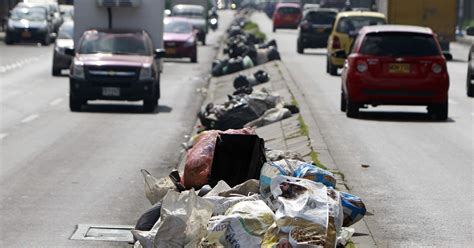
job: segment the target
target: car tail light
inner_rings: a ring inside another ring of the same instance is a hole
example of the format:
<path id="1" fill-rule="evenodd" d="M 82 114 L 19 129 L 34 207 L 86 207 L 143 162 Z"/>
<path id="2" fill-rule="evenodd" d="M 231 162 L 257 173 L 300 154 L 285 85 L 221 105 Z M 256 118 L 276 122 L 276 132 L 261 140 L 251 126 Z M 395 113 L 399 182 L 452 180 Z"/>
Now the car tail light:
<path id="1" fill-rule="evenodd" d="M 438 74 L 442 72 L 443 68 L 440 64 L 436 63 L 435 62 L 432 66 L 432 68 L 431 68 L 433 73 Z"/>
<path id="2" fill-rule="evenodd" d="M 368 67 L 367 63 L 364 61 L 357 61 L 356 67 L 358 72 L 363 73 L 366 71 L 367 71 Z"/>
<path id="3" fill-rule="evenodd" d="M 337 36 L 333 36 L 332 45 L 332 49 L 341 49 L 341 45 L 340 40 Z"/>

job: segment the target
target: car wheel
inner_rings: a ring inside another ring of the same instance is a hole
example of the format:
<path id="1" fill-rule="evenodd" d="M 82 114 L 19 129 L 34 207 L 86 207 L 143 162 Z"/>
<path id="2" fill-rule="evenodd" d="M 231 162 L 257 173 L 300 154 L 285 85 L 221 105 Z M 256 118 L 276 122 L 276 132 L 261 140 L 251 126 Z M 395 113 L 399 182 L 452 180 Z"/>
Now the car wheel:
<path id="1" fill-rule="evenodd" d="M 337 67 L 332 64 L 330 60 L 328 61 L 329 67 L 329 74 L 333 76 L 337 76 L 338 75 L 337 72 Z"/>
<path id="2" fill-rule="evenodd" d="M 346 100 L 346 116 L 350 118 L 357 118 L 359 114 L 359 105 L 358 105 L 354 103 L 348 98 Z"/>
<path id="3" fill-rule="evenodd" d="M 341 112 L 345 112 L 347 108 L 347 104 L 346 106 L 347 103 L 345 98 L 345 94 L 342 92 L 341 91 L 340 102 L 340 108 Z"/>
<path id="4" fill-rule="evenodd" d="M 276 27 L 273 27 L 273 33 L 277 32 L 276 31 Z"/>
<path id="5" fill-rule="evenodd" d="M 466 85 L 467 95 L 467 96 L 472 97 L 474 97 L 474 87 L 472 83 L 470 82 L 472 81 L 471 78 L 472 76 L 470 70 L 468 72 Z"/>
<path id="6" fill-rule="evenodd" d="M 74 95 L 70 93 L 69 106 L 71 111 L 73 112 L 77 112 L 81 111 L 81 108 L 83 104 L 87 103 L 87 101 L 73 96 Z"/>
<path id="7" fill-rule="evenodd" d="M 297 53 L 302 54 L 304 53 L 304 49 L 303 45 L 301 41 L 298 41 L 297 44 Z"/>
<path id="8" fill-rule="evenodd" d="M 206 35 L 204 35 L 201 41 L 202 43 L 202 45 L 206 45 Z"/>
<path id="9" fill-rule="evenodd" d="M 330 66 L 329 59 L 327 56 L 327 60 L 326 63 L 327 61 L 326 66 L 326 73 L 328 73 L 329 75 L 330 71 Z"/>
<path id="10" fill-rule="evenodd" d="M 60 76 L 61 74 L 61 69 L 55 68 L 53 67 L 52 71 L 52 75 L 55 76 Z"/>
<path id="11" fill-rule="evenodd" d="M 158 102 L 158 96 L 157 91 L 155 88 L 155 86 L 153 86 L 153 92 L 151 96 L 148 96 L 143 99 L 143 110 L 146 112 L 153 112 L 157 106 Z"/>
<path id="12" fill-rule="evenodd" d="M 51 39 L 49 35 L 50 34 L 47 34 L 44 39 L 41 43 L 41 44 L 45 46 L 49 46 L 51 41 Z"/>
<path id="13" fill-rule="evenodd" d="M 190 58 L 190 61 L 193 63 L 197 63 L 197 47 L 196 50 L 195 50 Z"/>
<path id="14" fill-rule="evenodd" d="M 8 35 L 6 35 L 5 38 L 5 44 L 10 45 L 14 44 L 14 42 L 12 38 Z"/>
<path id="15" fill-rule="evenodd" d="M 434 116 L 435 119 L 441 121 L 447 120 L 448 116 L 448 101 L 445 102 L 440 104 L 435 104 L 428 106 L 428 114 L 432 116 Z"/>

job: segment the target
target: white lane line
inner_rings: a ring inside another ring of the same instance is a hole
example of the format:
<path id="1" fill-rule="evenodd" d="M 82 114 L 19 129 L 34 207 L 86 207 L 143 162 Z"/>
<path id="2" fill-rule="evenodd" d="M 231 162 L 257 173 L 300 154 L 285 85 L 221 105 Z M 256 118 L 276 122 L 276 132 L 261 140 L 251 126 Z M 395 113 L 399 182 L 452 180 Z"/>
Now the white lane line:
<path id="1" fill-rule="evenodd" d="M 6 133 L 0 133 L 0 140 L 2 140 L 9 135 Z"/>
<path id="2" fill-rule="evenodd" d="M 58 98 L 56 99 L 51 102 L 50 101 L 50 106 L 55 106 L 61 103 L 63 100 L 62 98 Z"/>
<path id="3" fill-rule="evenodd" d="M 33 114 L 25 118 L 20 122 L 22 123 L 28 123 L 40 117 L 39 116 L 38 114 Z"/>
<path id="4" fill-rule="evenodd" d="M 458 104 L 458 102 L 454 100 L 450 99 L 448 101 L 449 104 L 456 104 L 454 105 Z"/>

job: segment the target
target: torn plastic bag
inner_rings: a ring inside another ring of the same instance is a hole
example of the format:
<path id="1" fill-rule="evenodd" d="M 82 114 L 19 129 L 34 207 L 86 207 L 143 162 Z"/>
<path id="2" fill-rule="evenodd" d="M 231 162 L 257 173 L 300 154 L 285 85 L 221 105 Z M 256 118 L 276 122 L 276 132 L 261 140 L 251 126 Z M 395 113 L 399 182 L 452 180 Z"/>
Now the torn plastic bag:
<path id="1" fill-rule="evenodd" d="M 215 123 L 214 128 L 218 130 L 238 129 L 244 127 L 244 125 L 250 121 L 257 119 L 259 116 L 251 106 L 250 107 L 248 103 L 242 102 L 235 105 L 219 118 Z"/>
<path id="2" fill-rule="evenodd" d="M 273 109 L 268 109 L 264 114 L 257 119 L 250 122 L 244 125 L 244 127 L 260 127 L 274 123 L 292 116 L 291 111 L 285 108 L 271 108 Z"/>
<path id="3" fill-rule="evenodd" d="M 206 200 L 197 196 L 194 190 L 190 190 L 179 193 L 171 191 L 164 197 L 162 207 L 161 215 L 162 220 L 155 237 L 154 242 L 154 247 L 198 247 L 201 239 L 207 235 L 206 228 L 212 213 L 212 204 Z"/>
<path id="4" fill-rule="evenodd" d="M 259 188 L 259 181 L 254 179 L 250 179 L 238 185 L 237 185 L 230 189 L 219 193 L 218 195 L 221 196 L 228 197 L 232 195 L 240 195 L 247 196 L 251 194 L 258 194 L 260 193 Z"/>
<path id="5" fill-rule="evenodd" d="M 234 130 L 232 129 L 223 132 L 217 130 L 205 131 L 196 138 L 196 142 L 192 148 L 187 151 L 184 171 L 182 179 L 182 184 L 187 188 L 193 188 L 191 187 L 199 188 L 208 183 L 211 172 L 217 137 L 221 134 L 231 134 L 254 135 L 256 130 L 248 128 Z"/>
<path id="6" fill-rule="evenodd" d="M 276 201 L 274 207 L 277 208 L 275 215 L 275 219 L 278 229 L 271 229 L 265 235 L 265 245 L 267 246 L 278 239 L 278 242 L 288 242 L 293 247 L 304 244 L 322 248 L 332 248 L 336 247 L 336 240 L 342 224 L 342 215 L 338 192 L 332 189 L 328 189 L 325 185 L 305 179 L 283 176 L 278 176 L 272 180 L 271 189 L 272 196 Z"/>
<path id="7" fill-rule="evenodd" d="M 273 179 L 279 175 L 284 176 L 290 176 L 309 179 L 315 182 L 323 183 L 325 185 L 329 187 L 335 187 L 336 181 L 334 174 L 328 171 L 315 166 L 315 165 L 309 163 L 296 160 L 288 159 L 283 159 L 278 161 L 272 162 L 268 162 L 263 165 L 260 176 L 260 189 L 261 193 L 265 198 L 269 196 L 270 188 Z"/>
<path id="8" fill-rule="evenodd" d="M 207 200 L 213 204 L 213 216 L 216 215 L 222 215 L 231 207 L 240 202 L 247 201 L 251 201 L 262 200 L 261 196 L 257 194 L 253 194 L 255 195 L 245 196 L 240 195 L 220 196 L 204 196 L 203 198 Z"/>
<path id="9" fill-rule="evenodd" d="M 343 226 L 346 227 L 353 225 L 364 217 L 367 211 L 366 207 L 361 198 L 358 197 L 354 195 L 344 192 L 340 192 L 341 196 L 341 200 L 344 214 L 344 219 Z"/>
<path id="10" fill-rule="evenodd" d="M 225 216 L 216 216 L 211 218 L 208 228 L 208 234 L 204 242 L 212 247 L 235 247 L 256 248 L 261 246 L 263 236 L 268 228 L 274 223 L 274 213 L 263 201 L 259 200 L 257 201 L 246 201 L 237 203 L 227 211 Z"/>
<path id="11" fill-rule="evenodd" d="M 264 150 L 264 140 L 255 135 L 244 135 L 224 134 L 225 133 L 219 135 L 215 148 L 214 156 L 212 162 L 212 168 L 209 180 L 209 185 L 214 186 L 219 180 L 223 180 L 232 187 L 251 179 L 258 179 L 260 176 L 260 171 L 262 166 L 266 160 Z"/>
<path id="12" fill-rule="evenodd" d="M 158 179 L 150 174 L 147 170 L 143 169 L 142 168 L 141 172 L 144 178 L 145 184 L 145 194 L 147 198 L 150 202 L 153 205 L 158 202 L 167 194 L 168 190 L 172 190 L 176 191 L 177 189 L 175 185 L 171 179 L 168 176 L 161 178 Z"/>
<path id="13" fill-rule="evenodd" d="M 276 48 L 277 47 L 270 47 L 267 51 L 267 53 L 268 61 L 279 60 L 281 60 L 280 54 Z"/>

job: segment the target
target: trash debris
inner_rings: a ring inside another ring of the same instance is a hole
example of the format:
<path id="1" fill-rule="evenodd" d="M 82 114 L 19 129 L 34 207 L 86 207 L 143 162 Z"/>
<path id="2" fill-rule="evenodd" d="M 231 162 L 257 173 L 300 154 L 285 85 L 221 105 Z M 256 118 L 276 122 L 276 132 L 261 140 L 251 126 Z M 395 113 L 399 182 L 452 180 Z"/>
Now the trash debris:
<path id="1" fill-rule="evenodd" d="M 354 224 L 362 219 L 365 215 L 367 211 L 367 210 L 364 203 L 363 203 L 362 199 L 354 195 L 344 192 L 340 192 L 342 205 L 344 214 L 344 220 L 343 225 L 344 227 L 348 227 Z"/>
<path id="2" fill-rule="evenodd" d="M 169 190 L 173 190 L 176 191 L 178 190 L 172 180 L 168 177 L 159 178 L 159 179 L 151 175 L 147 170 L 143 169 L 142 168 L 141 172 L 144 178 L 145 184 L 145 194 L 147 198 L 150 202 L 153 205 L 158 202 L 166 195 Z"/>
<path id="3" fill-rule="evenodd" d="M 272 161 L 272 162 L 284 159 L 298 160 L 304 162 L 303 156 L 299 153 L 295 152 L 278 150 L 273 150 L 267 149 L 266 152 L 267 161 Z"/>

